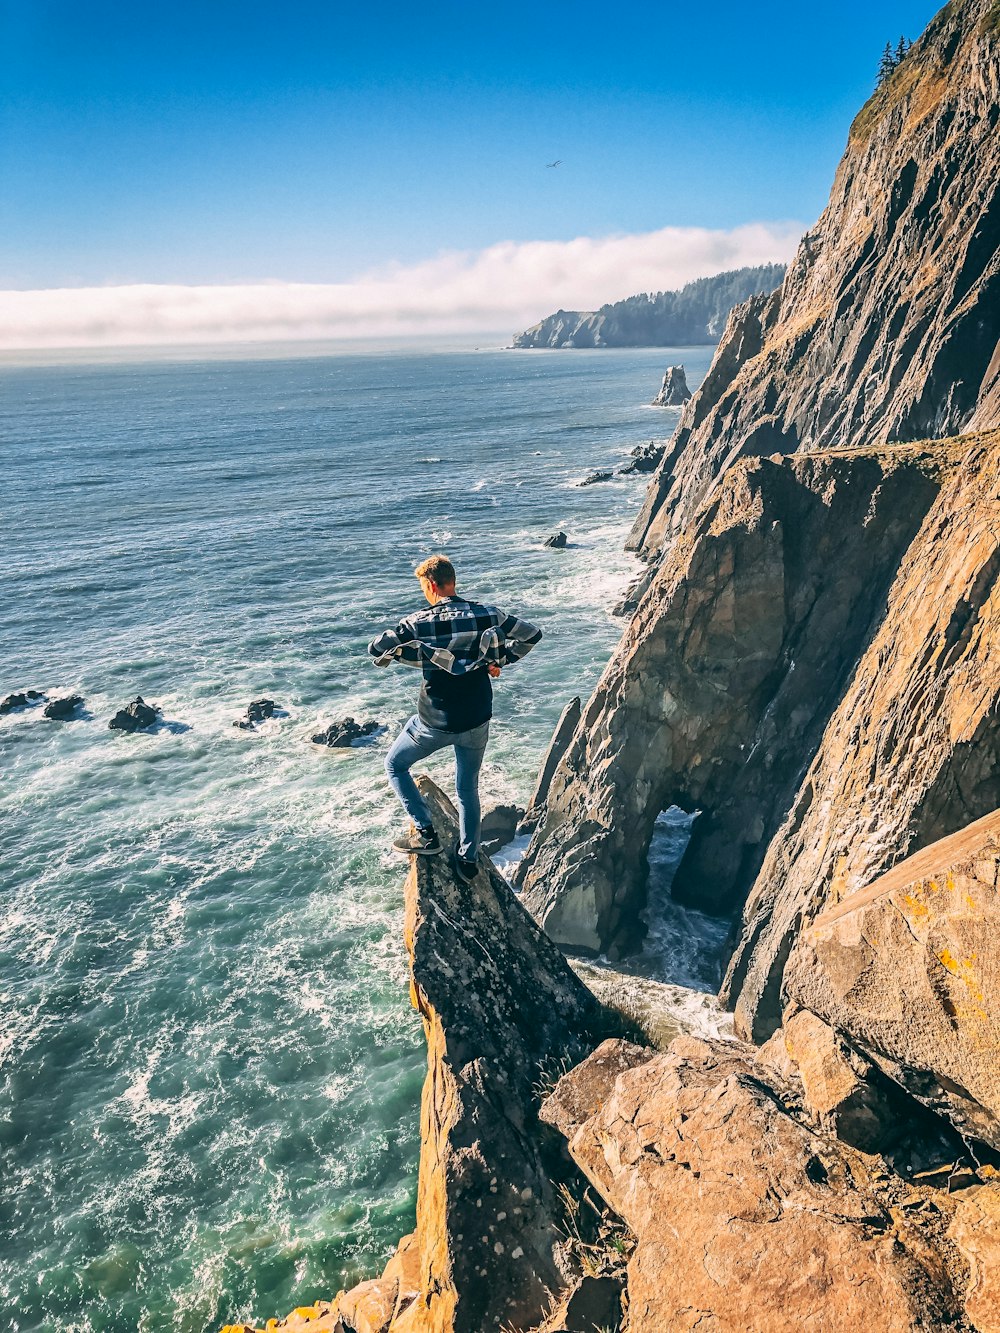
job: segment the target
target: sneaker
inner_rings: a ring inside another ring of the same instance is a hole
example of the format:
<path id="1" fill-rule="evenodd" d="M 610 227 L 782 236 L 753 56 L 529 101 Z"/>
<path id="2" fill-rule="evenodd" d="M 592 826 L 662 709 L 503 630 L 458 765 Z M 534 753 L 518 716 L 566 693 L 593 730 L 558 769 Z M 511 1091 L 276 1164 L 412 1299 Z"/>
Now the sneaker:
<path id="1" fill-rule="evenodd" d="M 427 829 L 421 829 L 417 828 L 414 833 L 398 836 L 393 843 L 393 850 L 405 855 L 433 855 L 441 852 L 441 846 L 436 832 L 433 828 Z"/>
<path id="2" fill-rule="evenodd" d="M 459 855 L 456 850 L 454 861 L 454 865 L 456 872 L 461 880 L 467 884 L 471 884 L 475 879 L 478 869 L 478 863 L 476 859 L 467 860 Z"/>

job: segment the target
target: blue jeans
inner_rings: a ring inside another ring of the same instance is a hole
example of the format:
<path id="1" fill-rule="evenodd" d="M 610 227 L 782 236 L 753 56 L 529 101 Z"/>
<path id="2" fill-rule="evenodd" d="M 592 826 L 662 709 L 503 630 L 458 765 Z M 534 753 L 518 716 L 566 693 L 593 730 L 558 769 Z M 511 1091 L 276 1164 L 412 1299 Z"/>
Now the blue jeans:
<path id="1" fill-rule="evenodd" d="M 478 790 L 478 779 L 489 735 L 489 721 L 469 731 L 458 733 L 428 727 L 415 715 L 408 721 L 392 746 L 385 760 L 385 769 L 391 786 L 409 816 L 419 828 L 432 826 L 432 817 L 409 771 L 413 764 L 446 747 L 454 747 L 456 756 L 456 790 L 460 827 L 459 854 L 463 859 L 474 860 L 478 854 L 480 837 L 481 808 Z"/>

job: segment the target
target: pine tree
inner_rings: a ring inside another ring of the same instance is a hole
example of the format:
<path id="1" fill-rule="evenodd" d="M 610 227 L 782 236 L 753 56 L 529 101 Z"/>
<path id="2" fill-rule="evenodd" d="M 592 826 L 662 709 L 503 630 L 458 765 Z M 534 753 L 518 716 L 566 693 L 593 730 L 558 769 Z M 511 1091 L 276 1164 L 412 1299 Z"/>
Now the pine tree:
<path id="1" fill-rule="evenodd" d="M 881 57 L 878 72 L 877 83 L 876 87 L 881 87 L 893 73 L 896 66 L 896 59 L 893 53 L 891 42 L 887 42 Z"/>
<path id="2" fill-rule="evenodd" d="M 911 44 L 905 37 L 901 35 L 897 44 L 894 55 L 894 67 L 898 67 L 910 48 Z"/>

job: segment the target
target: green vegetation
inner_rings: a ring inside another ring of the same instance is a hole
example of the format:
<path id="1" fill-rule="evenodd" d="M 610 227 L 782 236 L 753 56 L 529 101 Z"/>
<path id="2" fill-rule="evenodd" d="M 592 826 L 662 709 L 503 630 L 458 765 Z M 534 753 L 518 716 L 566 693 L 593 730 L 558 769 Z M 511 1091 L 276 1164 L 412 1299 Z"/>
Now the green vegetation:
<path id="1" fill-rule="evenodd" d="M 880 88 L 885 84 L 902 62 L 912 45 L 905 37 L 901 35 L 894 50 L 891 42 L 887 42 L 882 54 L 879 65 L 876 87 Z"/>

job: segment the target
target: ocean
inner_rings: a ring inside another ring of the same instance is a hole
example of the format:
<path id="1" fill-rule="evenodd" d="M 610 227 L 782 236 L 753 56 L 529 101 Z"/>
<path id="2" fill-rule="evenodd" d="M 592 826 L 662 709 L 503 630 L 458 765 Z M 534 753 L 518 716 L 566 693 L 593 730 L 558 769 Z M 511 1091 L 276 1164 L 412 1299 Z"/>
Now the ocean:
<path id="1" fill-rule="evenodd" d="M 387 848 L 402 823 L 381 766 L 388 741 L 413 709 L 418 673 L 371 666 L 366 641 L 421 602 L 411 567 L 431 551 L 445 550 L 458 565 L 461 591 L 519 613 L 544 629 L 541 646 L 497 682 L 495 719 L 482 783 L 486 801 L 525 800 L 557 717 L 569 696 L 590 693 L 623 628 L 610 612 L 637 566 L 622 545 L 646 487 L 642 474 L 579 488 L 589 470 L 620 465 L 633 446 L 671 433 L 678 412 L 648 408 L 667 363 L 684 361 L 692 387 L 705 375 L 712 348 L 580 352 L 424 351 L 409 349 L 242 355 L 0 366 L 4 557 L 0 695 L 29 688 L 86 699 L 76 721 L 46 721 L 39 706 L 0 717 L 0 1309 L 12 1330 L 203 1333 L 238 1317 L 262 1321 L 372 1274 L 413 1222 L 425 1047 L 408 999 L 401 927 L 404 862 Z M 708 990 L 720 926 L 676 912 L 653 931 L 652 973 Z M 309 737 L 348 714 L 388 730 L 349 752 L 318 749 Z M 111 715 L 138 694 L 163 709 L 153 732 L 126 737 L 107 729 Z M 232 726 L 253 698 L 272 697 L 282 713 L 248 733 Z M 562 528 L 568 549 L 546 550 L 542 539 Z M 437 758 L 426 767 L 447 785 L 451 765 Z"/>

